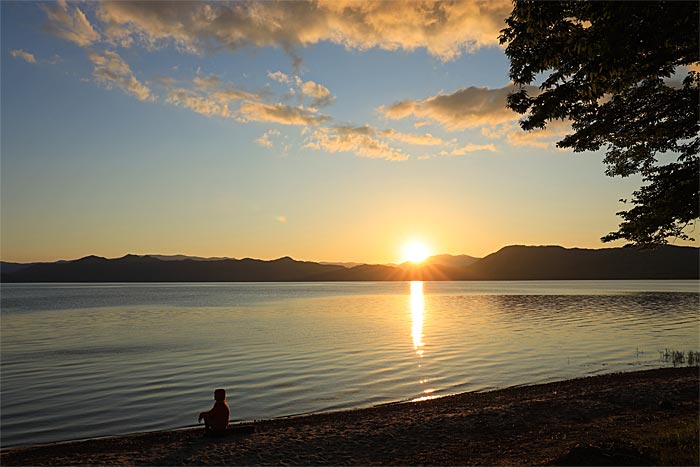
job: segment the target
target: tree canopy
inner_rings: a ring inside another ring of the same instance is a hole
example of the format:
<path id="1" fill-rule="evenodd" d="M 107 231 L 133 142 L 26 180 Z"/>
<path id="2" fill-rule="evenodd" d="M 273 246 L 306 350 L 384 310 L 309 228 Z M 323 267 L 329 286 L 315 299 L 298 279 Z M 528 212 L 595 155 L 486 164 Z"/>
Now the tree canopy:
<path id="1" fill-rule="evenodd" d="M 524 115 L 520 122 L 524 130 L 543 128 L 552 120 L 569 120 L 573 131 L 556 144 L 560 148 L 571 148 L 575 152 L 605 150 L 606 175 L 625 177 L 640 173 L 644 185 L 632 194 L 632 208 L 618 213 L 623 220 L 618 230 L 603 237 L 604 242 L 623 238 L 641 246 L 653 246 L 667 242 L 668 237 L 692 239 L 685 227 L 697 225 L 700 203 L 700 112 L 699 107 L 700 73 L 691 70 L 700 63 L 699 34 L 699 2 L 656 1 L 652 2 L 575 1 L 545 2 L 533 0 L 515 0 L 513 10 L 500 37 L 501 44 L 507 44 L 506 53 L 510 60 L 510 77 L 520 89 L 508 97 L 508 107 Z M 538 93 L 529 94 L 525 86 L 541 82 Z"/>

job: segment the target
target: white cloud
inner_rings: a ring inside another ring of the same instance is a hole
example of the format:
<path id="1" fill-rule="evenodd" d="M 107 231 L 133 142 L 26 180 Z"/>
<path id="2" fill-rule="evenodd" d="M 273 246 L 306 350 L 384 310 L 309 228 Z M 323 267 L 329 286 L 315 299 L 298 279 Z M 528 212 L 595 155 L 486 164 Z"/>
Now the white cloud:
<path id="1" fill-rule="evenodd" d="M 513 6 L 509 0 L 476 0 L 453 2 L 418 1 L 402 2 L 388 1 L 320 0 L 316 1 L 271 2 L 144 2 L 118 1 L 99 3 L 98 13 L 106 38 L 126 46 L 137 40 L 151 47 L 171 43 L 183 50 L 199 52 L 224 48 L 235 49 L 248 46 L 261 47 L 280 47 L 294 56 L 293 49 L 327 41 L 352 49 L 364 50 L 376 47 L 387 50 L 402 50 L 411 51 L 422 48 L 442 60 L 456 59 L 464 52 L 487 46 L 497 46 L 499 33 Z"/>
<path id="2" fill-rule="evenodd" d="M 108 88 L 116 87 L 142 101 L 150 100 L 154 99 L 150 89 L 136 79 L 127 63 L 116 52 L 107 50 L 101 54 L 97 52 L 89 52 L 88 57 L 95 66 L 93 75 L 99 83 Z"/>
<path id="3" fill-rule="evenodd" d="M 45 29 L 52 34 L 75 43 L 82 47 L 88 46 L 100 40 L 100 35 L 93 27 L 82 10 L 73 3 L 69 4 L 64 0 L 59 0 L 53 3 L 41 4 L 47 15 L 48 21 Z"/>
<path id="4" fill-rule="evenodd" d="M 12 57 L 19 58 L 27 62 L 28 63 L 35 64 L 38 62 L 33 54 L 20 49 L 16 49 L 18 50 L 12 50 L 11 49 L 10 54 Z"/>

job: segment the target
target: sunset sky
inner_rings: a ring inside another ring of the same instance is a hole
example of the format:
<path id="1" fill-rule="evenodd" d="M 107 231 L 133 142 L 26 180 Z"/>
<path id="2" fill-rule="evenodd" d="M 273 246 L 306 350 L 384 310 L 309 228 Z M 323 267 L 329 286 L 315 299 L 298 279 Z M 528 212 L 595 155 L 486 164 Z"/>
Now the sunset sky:
<path id="1" fill-rule="evenodd" d="M 518 116 L 504 107 L 509 90 L 508 61 L 496 38 L 511 8 L 510 1 L 448 4 L 352 2 L 330 2 L 198 3 L 2 2 L 2 186 L 2 260 L 22 262 L 73 259 L 91 254 L 109 257 L 148 253 L 271 259 L 283 256 L 316 261 L 394 262 L 401 259 L 401 247 L 410 241 L 423 241 L 432 252 L 483 256 L 510 244 L 604 247 L 598 238 L 617 228 L 622 203 L 640 183 L 639 178 L 606 178 L 601 153 L 574 153 L 553 147 L 568 128 L 561 123 L 540 134 L 524 134 L 517 125 Z"/>

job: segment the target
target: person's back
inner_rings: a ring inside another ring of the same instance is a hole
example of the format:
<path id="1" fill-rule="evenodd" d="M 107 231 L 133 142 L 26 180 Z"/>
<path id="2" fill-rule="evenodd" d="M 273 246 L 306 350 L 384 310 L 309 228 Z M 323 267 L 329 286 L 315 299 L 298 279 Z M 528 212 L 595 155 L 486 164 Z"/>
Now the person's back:
<path id="1" fill-rule="evenodd" d="M 224 389 L 216 389 L 214 393 L 215 403 L 211 410 L 207 412 L 203 412 L 199 414 L 199 421 L 205 420 L 205 428 L 207 431 L 218 432 L 222 432 L 227 429 L 230 417 L 230 408 L 226 400 L 226 393 Z"/>

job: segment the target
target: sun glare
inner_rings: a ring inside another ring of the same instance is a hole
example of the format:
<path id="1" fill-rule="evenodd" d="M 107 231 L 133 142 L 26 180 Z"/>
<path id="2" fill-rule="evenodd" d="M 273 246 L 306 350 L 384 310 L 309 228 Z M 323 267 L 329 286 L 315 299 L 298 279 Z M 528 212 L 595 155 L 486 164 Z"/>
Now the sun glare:
<path id="1" fill-rule="evenodd" d="M 429 249 L 424 243 L 418 242 L 412 242 L 405 245 L 403 249 L 404 260 L 409 261 L 415 263 L 420 263 L 427 259 L 430 255 Z"/>

